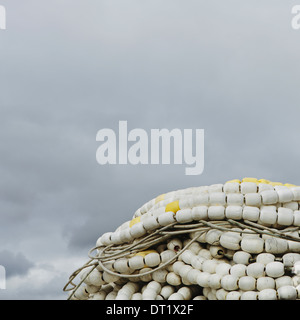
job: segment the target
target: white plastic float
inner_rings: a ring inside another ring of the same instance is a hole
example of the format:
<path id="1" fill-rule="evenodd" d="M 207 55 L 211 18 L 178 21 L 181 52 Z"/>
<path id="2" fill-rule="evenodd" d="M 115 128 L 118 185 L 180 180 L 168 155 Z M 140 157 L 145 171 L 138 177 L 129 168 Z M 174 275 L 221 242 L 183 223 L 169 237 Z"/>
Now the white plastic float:
<path id="1" fill-rule="evenodd" d="M 232 180 L 222 184 L 189 188 L 163 194 L 148 202 L 135 212 L 131 220 L 124 223 L 114 231 L 103 234 L 96 242 L 96 247 L 91 249 L 88 255 L 90 260 L 71 275 L 63 291 L 70 291 L 68 299 L 85 300 L 233 300 L 291 300 L 300 299 L 300 186 L 271 182 L 264 179 L 246 178 L 242 180 Z M 80 280 L 78 284 L 73 283 L 77 275 Z"/>

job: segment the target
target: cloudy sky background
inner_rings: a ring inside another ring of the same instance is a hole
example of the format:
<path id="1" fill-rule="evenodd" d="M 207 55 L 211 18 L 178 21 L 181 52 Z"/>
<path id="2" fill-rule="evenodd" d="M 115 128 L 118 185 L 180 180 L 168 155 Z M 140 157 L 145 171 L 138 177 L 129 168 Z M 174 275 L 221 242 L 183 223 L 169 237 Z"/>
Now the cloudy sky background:
<path id="1" fill-rule="evenodd" d="M 291 28 L 291 8 L 298 2 L 273 0 L 258 1 L 215 0 L 89 0 L 1 0 L 7 11 L 7 31 L 0 30 L 0 262 L 6 269 L 6 290 L 0 290 L 0 299 L 66 299 L 67 295 L 62 290 L 70 274 L 88 260 L 87 253 L 102 233 L 112 231 L 125 221 L 130 220 L 135 210 L 147 201 L 162 193 L 192 186 L 220 183 L 230 179 L 251 176 L 284 182 L 300 184 L 299 160 L 300 156 L 299 140 L 300 132 L 299 119 L 300 31 Z M 96 161 L 96 132 L 103 128 L 113 128 L 117 133 L 119 120 L 128 120 L 128 129 L 142 128 L 149 132 L 153 128 L 205 129 L 205 166 L 203 174 L 198 176 L 185 176 L 185 165 L 133 165 L 100 166 Z"/>

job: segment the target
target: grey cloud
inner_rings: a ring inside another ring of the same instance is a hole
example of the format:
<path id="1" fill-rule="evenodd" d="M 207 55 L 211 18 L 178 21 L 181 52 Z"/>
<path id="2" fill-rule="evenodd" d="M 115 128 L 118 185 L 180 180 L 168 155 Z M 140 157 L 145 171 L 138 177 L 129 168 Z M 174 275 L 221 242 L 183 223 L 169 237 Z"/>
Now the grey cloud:
<path id="1" fill-rule="evenodd" d="M 17 275 L 26 275 L 26 274 L 30 268 L 34 266 L 34 263 L 27 259 L 25 255 L 24 254 L 19 252 L 15 254 L 14 253 L 7 250 L 4 250 L 0 251 L 0 263 L 5 269 L 5 273 L 7 277 L 9 277 Z"/>

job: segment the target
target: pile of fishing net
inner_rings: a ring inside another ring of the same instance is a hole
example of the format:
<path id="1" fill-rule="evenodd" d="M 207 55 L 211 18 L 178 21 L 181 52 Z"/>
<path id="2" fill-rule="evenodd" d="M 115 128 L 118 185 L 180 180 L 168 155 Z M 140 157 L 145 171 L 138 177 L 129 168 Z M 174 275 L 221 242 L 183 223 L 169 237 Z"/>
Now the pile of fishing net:
<path id="1" fill-rule="evenodd" d="M 63 291 L 69 291 L 68 299 L 88 300 L 274 300 L 278 299 L 293 300 L 300 299 L 300 213 L 299 209 L 300 197 L 300 187 L 290 184 L 274 183 L 264 179 L 246 178 L 242 180 L 232 180 L 225 183 L 183 189 L 163 194 L 148 202 L 135 212 L 131 220 L 124 223 L 113 232 L 107 232 L 98 239 L 95 247 L 88 252 L 89 261 L 71 275 Z M 80 281 L 75 285 L 75 278 Z"/>

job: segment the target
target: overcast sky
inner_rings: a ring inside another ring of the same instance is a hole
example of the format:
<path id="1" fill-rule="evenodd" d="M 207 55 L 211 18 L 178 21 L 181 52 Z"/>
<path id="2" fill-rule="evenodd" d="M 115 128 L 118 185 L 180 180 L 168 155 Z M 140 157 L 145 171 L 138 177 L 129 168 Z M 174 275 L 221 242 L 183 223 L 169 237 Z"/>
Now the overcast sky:
<path id="1" fill-rule="evenodd" d="M 66 299 L 67 295 L 62 290 L 70 274 L 88 260 L 87 252 L 104 232 L 115 230 L 122 223 L 131 219 L 136 209 L 159 194 L 192 186 L 207 185 L 248 176 L 296 184 L 300 183 L 299 161 L 300 157 L 299 139 L 300 133 L 299 75 L 300 31 L 291 28 L 293 1 L 268 0 L 262 1 L 216 0 L 25 0 L 0 0 L 7 10 L 7 30 L 0 30 L 0 262 L 6 269 L 6 290 L 0 290 L 0 299 Z M 128 120 L 128 129 L 141 128 L 149 132 L 153 128 L 205 129 L 205 164 L 203 174 L 196 176 L 185 176 L 185 165 L 121 165 L 101 166 L 96 162 L 97 132 L 103 128 L 111 128 L 118 132 L 119 120 Z"/>

